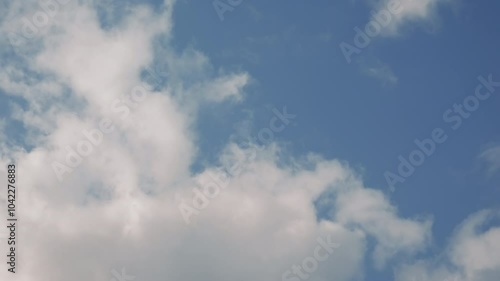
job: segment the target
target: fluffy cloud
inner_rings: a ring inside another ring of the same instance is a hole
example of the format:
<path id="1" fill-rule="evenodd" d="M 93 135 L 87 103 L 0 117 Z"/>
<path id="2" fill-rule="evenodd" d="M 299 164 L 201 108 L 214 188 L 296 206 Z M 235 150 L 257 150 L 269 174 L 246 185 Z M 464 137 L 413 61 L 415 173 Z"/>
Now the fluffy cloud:
<path id="1" fill-rule="evenodd" d="M 397 2 L 401 7 L 401 12 L 391 15 L 391 19 L 388 25 L 384 29 L 384 33 L 387 35 L 394 35 L 398 34 L 400 29 L 408 23 L 423 22 L 433 20 L 436 16 L 437 9 L 440 4 L 448 3 L 452 0 L 377 0 L 374 5 L 377 11 L 386 9 L 391 2 Z"/>
<path id="2" fill-rule="evenodd" d="M 199 51 L 190 49 L 177 53 L 170 45 L 173 1 L 165 1 L 163 9 L 154 11 L 146 5 L 129 6 L 127 15 L 110 27 L 102 27 L 94 7 L 74 2 L 60 8 L 51 25 L 28 40 L 14 46 L 15 52 L 1 58 L 5 65 L 0 71 L 0 86 L 17 105 L 13 106 L 14 118 L 24 123 L 27 139 L 10 148 L 0 150 L 0 177 L 6 178 L 5 164 L 15 158 L 19 173 L 19 215 L 22 219 L 19 234 L 19 265 L 16 277 L 19 281 L 111 280 L 113 272 L 123 269 L 141 280 L 280 280 L 284 272 L 311 255 L 319 238 L 328 237 L 340 245 L 308 280 L 357 280 L 363 278 L 365 256 L 370 253 L 379 269 L 399 255 L 411 255 L 424 249 L 429 243 L 432 219 L 403 219 L 382 192 L 365 187 L 360 179 L 346 164 L 309 154 L 305 159 L 281 158 L 278 144 L 245 147 L 231 142 L 220 156 L 219 166 L 210 166 L 195 174 L 190 168 L 197 152 L 196 112 L 200 104 L 245 100 L 244 88 L 251 80 L 249 73 L 214 70 L 208 58 Z M 233 166 L 235 162 L 242 163 L 241 173 L 230 175 L 230 184 L 200 212 L 192 224 L 187 225 L 179 209 L 179 200 L 191 201 L 194 187 L 219 168 Z M 37 12 L 29 5 L 3 3 L 11 20 L 2 24 L 2 36 L 16 31 L 12 22 Z M 88 134 L 101 139 L 77 165 L 70 165 Z M 459 260 L 471 272 L 494 266 Z M 328 205 L 330 212 L 326 218 L 318 218 L 315 202 Z M 68 167 L 60 181 L 53 169 L 55 161 Z M 112 130 L 98 137 L 103 119 Z M 152 67 L 155 78 L 144 78 L 144 72 Z M 372 253 L 367 245 L 370 238 L 377 242 Z M 0 278 L 11 280 L 11 274 L 2 270 Z M 255 155 L 248 159 L 241 157 L 249 154 Z"/>
<path id="3" fill-rule="evenodd" d="M 398 280 L 405 281 L 418 281 L 422 280 L 437 281 L 443 280 L 458 281 L 492 281 L 497 280 L 500 273 L 500 227 L 498 223 L 500 216 L 499 211 L 487 210 L 483 210 L 472 215 L 468 218 L 456 229 L 452 238 L 446 250 L 434 259 L 417 261 L 413 264 L 404 266 L 399 269 L 396 275 Z"/>

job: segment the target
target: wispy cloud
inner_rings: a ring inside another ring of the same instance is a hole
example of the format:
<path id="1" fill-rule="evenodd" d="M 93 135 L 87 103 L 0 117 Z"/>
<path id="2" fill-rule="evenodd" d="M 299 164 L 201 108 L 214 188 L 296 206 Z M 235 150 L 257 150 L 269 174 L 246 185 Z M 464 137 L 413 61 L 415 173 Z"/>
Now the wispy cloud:
<path id="1" fill-rule="evenodd" d="M 360 68 L 362 73 L 370 77 L 374 78 L 378 80 L 385 86 L 392 86 L 397 84 L 399 79 L 392 70 L 389 65 L 384 63 L 377 59 L 370 60 L 358 60 L 358 64 Z"/>
<path id="2" fill-rule="evenodd" d="M 495 173 L 500 172 L 500 145 L 496 145 L 486 149 L 481 153 L 479 157 L 487 164 L 487 170 L 490 175 Z"/>

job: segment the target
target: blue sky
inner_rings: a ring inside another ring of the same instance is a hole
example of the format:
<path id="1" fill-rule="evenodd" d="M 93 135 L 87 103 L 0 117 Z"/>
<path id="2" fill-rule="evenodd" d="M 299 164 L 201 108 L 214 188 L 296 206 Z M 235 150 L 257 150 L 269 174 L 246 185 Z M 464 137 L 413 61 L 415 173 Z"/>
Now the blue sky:
<path id="1" fill-rule="evenodd" d="M 411 22 L 395 37 L 377 37 L 356 59 L 388 66 L 399 80 L 394 85 L 366 75 L 357 63 L 347 64 L 338 44 L 344 41 L 352 42 L 354 35 L 353 26 L 365 27 L 371 7 L 362 1 L 341 3 L 330 1 L 316 1 L 312 3 L 299 1 L 244 2 L 233 11 L 224 13 L 224 21 L 220 21 L 208 2 L 203 4 L 186 1 L 178 4 L 176 18 L 175 37 L 180 47 L 195 46 L 210 55 L 215 65 L 247 69 L 258 82 L 250 104 L 245 106 L 265 113 L 265 106 L 286 104 L 290 110 L 299 116 L 296 125 L 277 138 L 289 144 L 291 153 L 298 154 L 314 151 L 327 157 L 340 158 L 360 170 L 367 185 L 388 192 L 402 213 L 410 215 L 425 213 L 432 214 L 438 222 L 434 225 L 436 246 L 441 247 L 456 225 L 468 214 L 484 208 L 499 208 L 498 178 L 486 174 L 484 165 L 477 156 L 486 148 L 497 143 L 500 138 L 498 126 L 500 99 L 494 96 L 481 104 L 480 108 L 455 132 L 442 118 L 444 111 L 474 92 L 478 76 L 491 74 L 499 78 L 500 57 L 497 53 L 500 43 L 495 33 L 498 29 L 498 3 L 491 1 L 454 3 L 450 5 L 440 5 L 436 11 L 437 16 L 426 22 Z M 396 193 L 390 193 L 383 175 L 386 170 L 395 171 L 400 153 L 406 156 L 415 148 L 414 139 L 428 138 L 435 127 L 445 128 L 450 138 L 405 182 L 398 185 Z M 224 140 L 224 136 L 207 133 L 207 146 Z"/>
<path id="2" fill-rule="evenodd" d="M 260 268 L 257 263 L 240 270 L 239 266 L 261 258 L 248 254 L 232 258 L 231 249 L 209 247 L 194 241 L 239 241 L 243 230 L 256 235 L 256 249 L 270 241 L 263 237 L 286 230 L 269 226 L 295 222 L 292 212 L 309 227 L 305 234 L 277 239 L 298 246 L 295 253 L 276 247 L 275 252 L 262 253 L 268 260 L 267 265 L 282 273 L 283 264 L 301 261 L 309 244 L 319 235 L 331 232 L 346 251 L 331 260 L 332 272 L 320 266 L 317 274 L 311 273 L 310 280 L 466 280 L 493 281 L 500 272 L 499 218 L 500 127 L 500 87 L 478 105 L 455 131 L 442 114 L 475 94 L 481 77 L 500 82 L 500 40 L 498 36 L 500 3 L 493 1 L 403 0 L 404 8 L 348 63 L 340 47 L 343 42 L 355 45 L 356 27 L 364 29 L 374 13 L 386 9 L 388 1 L 283 1 L 242 1 L 219 17 L 212 1 L 168 0 L 113 2 L 75 1 L 61 6 L 48 25 L 17 47 L 8 38 L 12 32 L 22 34 L 23 18 L 42 10 L 35 1 L 24 4 L 2 3 L 2 61 L 6 66 L 0 76 L 1 163 L 15 161 L 22 173 L 33 177 L 26 181 L 27 199 L 35 208 L 25 211 L 27 228 L 42 229 L 43 235 L 67 238 L 68 253 L 95 267 L 80 246 L 90 242 L 75 234 L 87 231 L 68 222 L 77 217 L 90 224 L 99 211 L 110 215 L 99 222 L 116 225 L 101 233 L 89 231 L 105 243 L 113 240 L 112 231 L 124 232 L 124 244 L 176 252 L 180 257 L 173 268 L 156 269 L 163 260 L 176 259 L 168 254 L 146 254 L 147 273 L 135 266 L 144 261 L 107 255 L 92 276 L 72 266 L 40 275 L 47 280 L 73 276 L 90 280 L 109 280 L 112 269 L 125 266 L 141 280 L 156 280 L 166 274 L 184 280 L 207 280 L 248 276 L 270 280 L 282 277 Z M 221 168 L 236 163 L 244 167 L 241 173 L 230 175 L 232 191 L 215 198 L 228 205 L 209 203 L 213 210 L 200 211 L 196 230 L 184 224 L 179 198 L 192 198 L 191 186 Z M 385 173 L 398 174 L 399 156 L 406 158 L 419 147 L 413 141 L 429 139 L 436 128 L 441 128 L 447 137 L 404 182 L 398 182 L 392 192 Z M 83 131 L 98 127 L 103 117 L 111 119 L 120 133 L 102 134 L 104 140 L 74 168 L 68 164 L 66 146 L 77 147 Z M 130 106 L 127 114 L 110 104 L 118 105 L 125 91 L 144 81 L 149 68 L 165 73 L 144 100 Z M 267 144 L 255 139 L 284 108 L 295 117 Z M 194 252 L 234 262 L 232 272 L 224 273 L 217 262 L 187 275 Z M 55 207 L 62 210 L 76 208 L 52 230 L 38 226 L 47 224 L 37 213 Z M 225 228 L 227 213 L 246 214 L 250 225 Z M 297 212 L 279 206 L 296 195 L 305 193 L 297 203 Z M 24 266 L 35 272 L 53 264 L 38 261 Z M 154 223 L 166 226 L 148 235 L 155 211 L 161 213 Z M 23 235 L 32 248 L 45 240 Z M 171 245 L 158 238 L 169 234 L 177 242 Z M 108 253 L 121 252 L 120 245 L 110 245 Z M 130 220 L 114 217 L 120 212 L 129 214 Z M 136 241 L 147 238 L 154 242 L 146 246 Z M 34 280 L 21 272 L 18 280 Z M 41 255 L 35 250 L 26 250 L 25 255 Z M 257 155 L 242 161 L 243 153 Z M 255 209 L 241 209 L 245 201 Z M 272 220 L 260 212 L 272 212 Z M 467 232 L 468 226 L 481 231 Z"/>

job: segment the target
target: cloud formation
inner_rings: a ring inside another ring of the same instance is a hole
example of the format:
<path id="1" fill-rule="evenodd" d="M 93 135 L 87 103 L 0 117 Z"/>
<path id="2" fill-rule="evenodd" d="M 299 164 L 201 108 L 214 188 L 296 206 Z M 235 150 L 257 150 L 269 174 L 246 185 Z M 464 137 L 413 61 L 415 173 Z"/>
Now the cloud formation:
<path id="1" fill-rule="evenodd" d="M 379 0 L 373 2 L 376 10 L 384 10 L 391 2 L 395 2 L 402 7 L 401 12 L 393 15 L 388 25 L 383 28 L 383 33 L 388 36 L 393 36 L 399 34 L 401 29 L 406 25 L 410 23 L 416 23 L 430 21 L 435 19 L 439 5 L 444 4 L 449 4 L 452 0 Z"/>
<path id="2" fill-rule="evenodd" d="M 487 165 L 487 167 L 488 173 L 492 174 L 496 173 L 500 171 L 500 145 L 496 145 L 488 148 L 483 151 L 480 155 L 480 159 L 484 161 Z"/>
<path id="3" fill-rule="evenodd" d="M 500 236 L 500 228 L 498 221 L 500 217 L 500 212 L 493 210 L 483 210 L 469 216 L 461 225 L 456 228 L 447 248 L 435 258 L 431 259 L 420 260 L 402 267 L 396 272 L 396 280 L 405 281 L 421 281 L 419 280 L 438 281 L 442 280 L 459 281 L 492 281 L 497 280 L 500 273 Z"/>
<path id="4" fill-rule="evenodd" d="M 93 6 L 74 2 L 61 6 L 51 25 L 28 40 L 13 45 L 10 55 L 1 57 L 5 67 L 0 70 L 0 86 L 12 100 L 13 119 L 22 122 L 27 137 L 15 146 L 0 150 L 0 177 L 6 178 L 6 164 L 15 159 L 19 172 L 19 185 L 23 191 L 19 210 L 22 223 L 19 271 L 16 276 L 19 281 L 109 280 L 124 267 L 139 280 L 168 280 L 190 281 L 213 280 L 282 280 L 285 272 L 311 254 L 319 237 L 329 237 L 340 246 L 307 280 L 362 280 L 366 255 L 371 255 L 376 266 L 380 269 L 403 255 L 409 257 L 424 250 L 430 243 L 432 219 L 403 218 L 382 192 L 364 186 L 362 180 L 347 164 L 312 154 L 300 159 L 281 157 L 280 145 L 273 143 L 263 145 L 240 173 L 232 178 L 230 186 L 202 210 L 193 225 L 186 225 L 178 208 L 178 198 L 190 198 L 193 187 L 211 171 L 231 165 L 250 149 L 229 141 L 217 164 L 195 173 L 190 168 L 198 152 L 197 133 L 194 129 L 199 105 L 244 102 L 246 87 L 251 80 L 250 73 L 215 70 L 208 57 L 198 50 L 188 49 L 177 53 L 171 46 L 173 1 L 166 0 L 161 10 L 155 11 L 147 5 L 130 5 L 126 15 L 110 27 L 103 27 Z M 76 167 L 71 166 L 86 131 L 95 131 L 103 120 L 109 120 L 108 127 L 113 128 Z M 33 3 L 3 1 L 8 19 L 1 23 L 2 37 L 18 30 L 14 24 L 18 19 L 36 12 Z M 495 232 L 478 241 L 474 235 L 460 236 L 455 262 L 463 266 L 469 274 L 498 265 L 459 258 L 469 243 L 492 243 Z M 67 166 L 73 171 L 64 174 L 61 182 L 53 169 L 55 161 Z M 327 218 L 318 218 L 315 205 L 318 201 L 330 208 Z M 159 81 L 143 76 L 150 68 Z M 11 278 L 6 271 L 0 271 L 0 280 Z M 370 239 L 376 241 L 373 252 L 368 246 Z M 3 47 L 11 45 L 12 41 L 2 40 Z M 142 99 L 137 103 L 138 90 Z"/>

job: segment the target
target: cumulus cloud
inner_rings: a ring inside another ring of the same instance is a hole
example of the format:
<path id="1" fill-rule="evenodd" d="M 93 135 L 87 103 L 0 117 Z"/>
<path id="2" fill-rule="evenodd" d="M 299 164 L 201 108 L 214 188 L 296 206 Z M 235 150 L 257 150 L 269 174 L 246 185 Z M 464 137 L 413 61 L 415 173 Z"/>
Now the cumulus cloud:
<path id="1" fill-rule="evenodd" d="M 500 226 L 499 224 L 500 212 L 492 210 L 482 210 L 468 217 L 461 225 L 457 227 L 446 250 L 434 259 L 422 260 L 416 262 L 412 264 L 408 264 L 399 268 L 396 274 L 396 280 L 407 281 L 418 281 L 422 280 L 437 281 L 441 280 L 460 281 L 492 281 L 497 280 L 500 273 Z"/>
<path id="2" fill-rule="evenodd" d="M 410 23 L 416 23 L 430 21 L 435 19 L 439 5 L 444 4 L 449 4 L 452 0 L 380 0 L 378 1 L 373 1 L 376 11 L 387 10 L 387 8 L 391 3 L 396 2 L 398 6 L 401 6 L 401 12 L 391 15 L 391 19 L 388 25 L 383 30 L 385 35 L 397 35 L 402 27 Z"/>
<path id="3" fill-rule="evenodd" d="M 303 159 L 281 158 L 278 144 L 243 146 L 229 141 L 218 162 L 197 172 L 190 170 L 198 150 L 195 124 L 198 106 L 207 103 L 242 102 L 251 77 L 249 73 L 214 69 L 208 57 L 200 51 L 189 49 L 179 52 L 170 47 L 173 1 L 167 0 L 159 12 L 146 5 L 132 5 L 124 18 L 105 28 L 100 23 L 94 6 L 75 2 L 60 9 L 51 25 L 31 38 L 13 46 L 17 51 L 1 58 L 5 66 L 0 71 L 0 87 L 14 100 L 21 99 L 13 109 L 13 118 L 23 123 L 29 139 L 0 151 L 0 177 L 6 178 L 6 164 L 15 159 L 19 172 L 20 204 L 18 210 L 22 229 L 19 233 L 19 266 L 16 278 L 21 281 L 110 280 L 113 272 L 123 268 L 139 280 L 281 280 L 284 272 L 310 255 L 320 237 L 328 237 L 340 245 L 308 280 L 358 280 L 363 278 L 365 256 L 371 254 L 377 267 L 381 268 L 399 255 L 412 255 L 424 249 L 429 243 L 432 219 L 402 218 L 382 192 L 365 187 L 359 176 L 343 163 L 311 154 Z M 235 161 L 242 164 L 240 173 L 230 175 L 230 184 L 198 214 L 193 224 L 186 224 L 179 209 L 179 201 L 192 201 L 194 188 L 218 169 L 234 166 Z M 10 20 L 35 13 L 33 6 L 3 2 Z M 458 259 L 456 263 L 469 264 L 468 272 L 492 268 L 492 264 L 476 264 Z M 318 201 L 328 205 L 330 212 L 326 218 L 318 218 L 315 205 Z M 3 21 L 2 36 L 17 31 L 11 21 Z M 87 139 L 96 141 L 89 153 L 82 144 Z M 145 80 L 144 72 L 151 68 L 157 77 Z M 67 167 L 59 174 L 53 169 L 56 162 Z M 87 151 L 80 161 L 76 161 L 75 151 Z M 4 269 L 0 274 L 2 280 L 12 278 Z M 370 238 L 377 242 L 373 251 L 367 245 Z M 98 133 L 103 126 L 109 129 L 109 133 Z M 4 48 L 13 42 L 2 40 Z M 166 65 L 159 72 L 157 64 Z M 254 155 L 247 159 L 241 155 Z"/>

